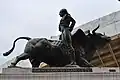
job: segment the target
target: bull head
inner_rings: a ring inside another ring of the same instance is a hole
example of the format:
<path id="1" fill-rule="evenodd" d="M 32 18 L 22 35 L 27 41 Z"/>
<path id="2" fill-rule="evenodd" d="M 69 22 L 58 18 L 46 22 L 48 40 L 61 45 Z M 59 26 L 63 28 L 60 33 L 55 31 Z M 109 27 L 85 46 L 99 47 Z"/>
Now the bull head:
<path id="1" fill-rule="evenodd" d="M 111 38 L 105 35 L 105 32 L 104 34 L 100 33 L 96 33 L 95 31 L 101 26 L 99 24 L 98 27 L 93 30 L 92 32 L 92 36 L 90 37 L 93 42 L 95 46 L 100 47 L 102 47 L 103 46 L 111 40 Z"/>

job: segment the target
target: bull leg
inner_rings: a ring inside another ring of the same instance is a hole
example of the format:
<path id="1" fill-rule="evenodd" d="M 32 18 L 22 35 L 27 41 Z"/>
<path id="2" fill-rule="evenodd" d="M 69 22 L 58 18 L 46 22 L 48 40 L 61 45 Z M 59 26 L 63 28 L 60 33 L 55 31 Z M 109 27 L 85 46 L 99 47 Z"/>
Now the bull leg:
<path id="1" fill-rule="evenodd" d="M 84 58 L 82 56 L 81 59 L 83 63 L 83 67 L 94 67 L 94 65 L 93 65 Z"/>
<path id="2" fill-rule="evenodd" d="M 40 67 L 39 66 L 41 62 L 35 59 L 29 58 L 31 65 L 32 63 L 32 68 L 36 67 Z"/>
<path id="3" fill-rule="evenodd" d="M 21 55 L 17 56 L 13 62 L 11 63 L 10 67 L 15 67 L 18 62 L 22 60 L 25 60 L 29 58 L 29 55 L 26 53 L 22 53 Z"/>
<path id="4" fill-rule="evenodd" d="M 68 47 L 70 51 L 69 50 L 70 61 L 71 66 L 72 65 L 76 64 L 75 57 L 75 51 L 72 45 L 71 33 L 70 32 L 68 28 L 66 28 L 65 30 L 64 28 L 63 35 L 63 40 L 66 44 Z"/>

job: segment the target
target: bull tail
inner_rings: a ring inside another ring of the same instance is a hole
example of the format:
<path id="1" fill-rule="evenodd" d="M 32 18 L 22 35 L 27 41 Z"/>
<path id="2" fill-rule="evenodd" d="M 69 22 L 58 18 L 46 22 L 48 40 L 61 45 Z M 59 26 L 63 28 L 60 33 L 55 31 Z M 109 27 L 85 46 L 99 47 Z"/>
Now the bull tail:
<path id="1" fill-rule="evenodd" d="M 31 38 L 29 37 L 18 37 L 18 38 L 14 40 L 13 45 L 13 47 L 7 52 L 3 53 L 3 56 L 7 56 L 14 50 L 16 41 L 20 39 L 25 39 L 29 41 Z"/>

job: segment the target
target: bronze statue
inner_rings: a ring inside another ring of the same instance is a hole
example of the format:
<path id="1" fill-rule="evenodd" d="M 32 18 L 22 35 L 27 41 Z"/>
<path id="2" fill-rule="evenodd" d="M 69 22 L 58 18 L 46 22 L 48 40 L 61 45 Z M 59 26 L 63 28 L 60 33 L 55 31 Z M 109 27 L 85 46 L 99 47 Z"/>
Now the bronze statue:
<path id="1" fill-rule="evenodd" d="M 51 66 L 58 67 L 62 67 L 66 65 L 71 63 L 70 56 L 69 58 L 68 51 L 69 50 L 68 47 L 62 42 L 64 41 L 50 40 L 49 40 L 45 38 L 36 38 L 32 39 L 28 37 L 20 37 L 18 38 L 14 41 L 12 49 L 11 49 L 7 52 L 2 54 L 5 56 L 7 56 L 14 50 L 16 41 L 20 39 L 24 39 L 28 40 L 27 44 L 26 44 L 24 52 L 20 55 L 16 57 L 16 59 L 12 62 L 10 66 L 13 67 L 17 66 L 16 65 L 19 61 L 29 59 L 32 65 L 32 67 L 39 67 L 40 63 L 43 62 L 44 62 Z M 103 46 L 110 41 L 110 37 L 108 37 L 104 35 L 100 34 L 102 35 L 97 35 L 97 34 L 90 37 L 86 36 L 82 30 L 80 29 L 79 29 L 75 32 L 76 33 L 72 35 L 72 40 L 73 46 L 75 50 L 75 58 L 76 64 L 83 67 L 87 67 L 92 66 L 89 62 L 91 59 L 94 53 L 95 53 L 96 47 L 101 47 Z M 91 39 L 92 41 L 93 42 L 97 42 L 95 43 L 91 43 Z M 81 51 L 81 46 L 83 49 L 83 51 Z M 84 52 L 86 53 L 81 53 Z"/>
<path id="2" fill-rule="evenodd" d="M 71 59 L 70 58 L 71 62 L 70 64 L 76 64 L 75 59 L 75 54 L 74 49 L 72 45 L 71 32 L 72 31 L 74 27 L 76 22 L 75 21 L 67 11 L 66 9 L 61 9 L 59 13 L 60 17 L 62 17 L 59 24 L 59 31 L 62 32 L 61 39 L 67 46 L 68 48 L 69 46 L 70 53 L 69 51 L 69 55 Z M 69 23 L 72 22 L 71 24 Z"/>

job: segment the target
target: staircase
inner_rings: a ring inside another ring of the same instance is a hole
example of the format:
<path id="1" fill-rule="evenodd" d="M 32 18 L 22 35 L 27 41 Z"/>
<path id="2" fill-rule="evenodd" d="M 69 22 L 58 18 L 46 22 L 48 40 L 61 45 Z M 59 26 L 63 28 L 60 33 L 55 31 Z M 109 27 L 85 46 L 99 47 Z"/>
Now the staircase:
<path id="1" fill-rule="evenodd" d="M 94 56 L 93 57 L 92 61 L 91 62 L 94 66 L 101 67 L 120 67 L 120 34 L 118 34 L 116 35 L 111 37 L 112 41 L 111 39 L 111 42 L 106 45 L 102 48 L 98 50 L 96 50 L 96 52 Z"/>

